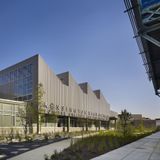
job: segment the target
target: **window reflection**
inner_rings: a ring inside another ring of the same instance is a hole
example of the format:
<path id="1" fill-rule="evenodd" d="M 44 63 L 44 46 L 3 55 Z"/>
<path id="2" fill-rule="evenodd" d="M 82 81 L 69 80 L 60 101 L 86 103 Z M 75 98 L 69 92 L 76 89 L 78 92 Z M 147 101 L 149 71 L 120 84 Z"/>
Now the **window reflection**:
<path id="1" fill-rule="evenodd" d="M 32 99 L 33 85 L 33 65 L 31 64 L 27 64 L 27 65 L 17 68 L 17 69 L 4 72 L 0 73 L 0 89 L 3 95 L 7 96 L 11 96 L 16 100 L 28 100 Z"/>

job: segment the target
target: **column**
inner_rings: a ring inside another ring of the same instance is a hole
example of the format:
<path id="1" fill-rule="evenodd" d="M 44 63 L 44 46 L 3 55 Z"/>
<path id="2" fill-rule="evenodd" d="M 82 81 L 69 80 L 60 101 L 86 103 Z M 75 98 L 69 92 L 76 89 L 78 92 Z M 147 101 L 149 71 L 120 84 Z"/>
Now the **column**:
<path id="1" fill-rule="evenodd" d="M 101 121 L 99 121 L 99 130 L 101 130 Z"/>
<path id="2" fill-rule="evenodd" d="M 88 119 L 86 119 L 86 131 L 88 131 Z"/>
<path id="3" fill-rule="evenodd" d="M 67 117 L 67 132 L 71 131 L 70 130 L 70 117 Z"/>

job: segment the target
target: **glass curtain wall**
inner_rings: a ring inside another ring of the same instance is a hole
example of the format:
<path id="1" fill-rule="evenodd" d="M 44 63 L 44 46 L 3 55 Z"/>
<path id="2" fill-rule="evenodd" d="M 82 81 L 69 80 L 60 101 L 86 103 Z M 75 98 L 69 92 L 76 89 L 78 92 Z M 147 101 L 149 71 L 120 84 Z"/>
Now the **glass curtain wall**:
<path id="1" fill-rule="evenodd" d="M 0 93 L 3 98 L 9 98 L 15 100 L 23 101 L 30 100 L 32 99 L 33 85 L 33 65 L 31 64 L 27 64 L 27 65 L 17 68 L 13 70 L 7 71 L 3 71 L 5 72 L 0 73 Z"/>

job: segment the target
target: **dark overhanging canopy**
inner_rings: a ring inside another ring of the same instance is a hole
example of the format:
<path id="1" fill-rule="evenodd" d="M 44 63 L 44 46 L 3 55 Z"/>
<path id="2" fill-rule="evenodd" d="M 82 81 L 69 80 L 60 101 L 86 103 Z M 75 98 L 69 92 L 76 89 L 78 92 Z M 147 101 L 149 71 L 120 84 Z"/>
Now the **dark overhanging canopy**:
<path id="1" fill-rule="evenodd" d="M 156 95 L 160 96 L 160 0 L 124 0 L 125 5 L 126 7 L 126 11 L 124 12 L 127 12 L 129 16 L 135 36 L 143 61 L 149 80 L 153 80 L 152 81 Z"/>
<path id="2" fill-rule="evenodd" d="M 117 120 L 119 118 L 113 117 L 109 117 L 109 120 Z"/>

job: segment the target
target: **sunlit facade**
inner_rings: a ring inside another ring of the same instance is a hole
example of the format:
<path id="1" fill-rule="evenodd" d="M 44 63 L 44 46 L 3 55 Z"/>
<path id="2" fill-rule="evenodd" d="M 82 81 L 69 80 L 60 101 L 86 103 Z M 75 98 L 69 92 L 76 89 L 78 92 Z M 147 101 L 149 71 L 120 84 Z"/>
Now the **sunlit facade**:
<path id="1" fill-rule="evenodd" d="M 110 117 L 117 116 L 116 112 L 113 116 L 113 112 L 110 109 L 110 105 L 105 98 L 102 93 L 99 89 L 93 91 L 91 87 L 87 82 L 78 84 L 74 79 L 70 72 L 66 72 L 56 75 L 39 55 L 36 55 L 32 57 L 14 65 L 5 69 L 0 72 L 0 98 L 2 98 L 19 101 L 29 101 L 34 100 L 35 96 L 35 91 L 37 87 L 40 82 L 42 84 L 45 92 L 43 99 L 45 104 L 46 112 L 47 113 L 49 108 L 52 107 L 52 109 L 59 117 L 59 121 L 57 125 L 60 126 L 67 126 L 69 120 L 70 126 L 74 127 L 78 126 L 79 119 L 86 119 L 96 121 L 100 121 L 102 126 L 108 127 L 107 126 Z"/>
<path id="2" fill-rule="evenodd" d="M 21 123 L 19 117 L 17 116 L 18 114 L 18 109 L 21 108 L 23 109 L 25 107 L 25 103 L 23 102 L 16 101 L 3 99 L 0 99 L 0 127 L 9 127 L 7 128 L 13 127 L 17 127 L 21 126 Z"/>

